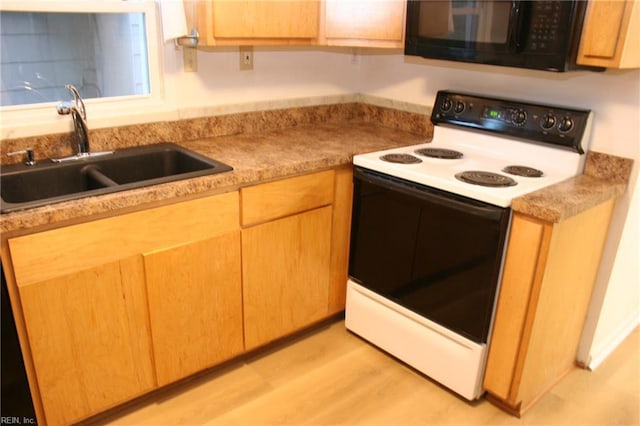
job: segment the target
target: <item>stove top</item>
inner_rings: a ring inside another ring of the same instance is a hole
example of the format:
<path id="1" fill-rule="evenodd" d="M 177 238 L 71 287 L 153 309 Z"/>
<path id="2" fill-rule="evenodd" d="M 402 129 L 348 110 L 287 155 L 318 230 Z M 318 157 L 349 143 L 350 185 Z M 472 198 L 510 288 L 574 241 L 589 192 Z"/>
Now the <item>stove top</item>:
<path id="1" fill-rule="evenodd" d="M 433 140 L 429 143 L 414 145 L 354 156 L 354 165 L 389 175 L 503 207 L 509 207 L 513 199 L 582 173 L 585 158 L 582 141 L 587 140 L 591 112 L 531 104 L 515 101 L 442 91 L 438 94 L 432 117 L 435 125 Z M 551 114 L 564 117 L 555 121 L 571 121 L 574 127 L 567 131 L 559 128 L 545 129 Z M 450 106 L 450 110 L 443 111 L 443 105 Z M 453 111 L 458 102 L 464 105 Z"/>

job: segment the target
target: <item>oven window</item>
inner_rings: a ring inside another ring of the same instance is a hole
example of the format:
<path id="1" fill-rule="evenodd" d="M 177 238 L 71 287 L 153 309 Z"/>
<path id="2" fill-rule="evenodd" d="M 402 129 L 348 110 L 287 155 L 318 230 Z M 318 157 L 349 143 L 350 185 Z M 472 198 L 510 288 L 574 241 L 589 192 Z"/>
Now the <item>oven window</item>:
<path id="1" fill-rule="evenodd" d="M 502 44 L 506 44 L 512 1 L 460 0 L 452 0 L 450 1 L 422 1 L 419 6 L 418 21 L 418 35 L 425 38 L 440 39 L 464 42 Z"/>
<path id="2" fill-rule="evenodd" d="M 354 210 L 349 275 L 363 286 L 411 310 L 476 342 L 486 342 L 490 325 L 509 215 L 509 210 L 424 187 L 418 190 L 412 189 L 410 193 L 395 188 L 395 184 L 359 179 L 357 173 L 354 188 Z"/>

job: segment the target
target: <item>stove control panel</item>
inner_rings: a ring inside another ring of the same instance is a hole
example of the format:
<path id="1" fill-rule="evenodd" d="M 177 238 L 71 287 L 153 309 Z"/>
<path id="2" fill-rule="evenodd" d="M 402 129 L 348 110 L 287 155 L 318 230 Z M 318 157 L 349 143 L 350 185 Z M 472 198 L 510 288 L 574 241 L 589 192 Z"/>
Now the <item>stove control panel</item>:
<path id="1" fill-rule="evenodd" d="M 431 118 L 434 124 L 450 125 L 522 139 L 533 142 L 548 144 L 561 148 L 568 149 L 583 154 L 582 142 L 586 135 L 591 119 L 591 112 L 587 110 L 561 106 L 533 103 L 526 101 L 490 97 L 481 95 L 448 91 L 438 91 Z"/>

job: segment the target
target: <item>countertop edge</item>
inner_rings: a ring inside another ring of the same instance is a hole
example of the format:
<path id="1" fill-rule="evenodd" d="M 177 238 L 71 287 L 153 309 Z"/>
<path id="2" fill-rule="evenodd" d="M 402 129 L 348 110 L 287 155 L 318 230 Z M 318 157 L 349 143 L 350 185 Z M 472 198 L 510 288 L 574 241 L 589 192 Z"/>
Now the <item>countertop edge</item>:
<path id="1" fill-rule="evenodd" d="M 583 174 L 566 180 L 553 185 L 515 199 L 512 203 L 512 210 L 547 222 L 559 223 L 611 199 L 619 197 L 626 191 L 627 183 L 615 182 Z"/>

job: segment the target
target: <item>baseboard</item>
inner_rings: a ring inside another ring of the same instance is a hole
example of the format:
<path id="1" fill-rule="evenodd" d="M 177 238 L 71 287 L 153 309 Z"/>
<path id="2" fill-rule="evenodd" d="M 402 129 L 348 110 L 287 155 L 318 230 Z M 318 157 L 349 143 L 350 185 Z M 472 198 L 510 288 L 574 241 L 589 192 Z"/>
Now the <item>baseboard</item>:
<path id="1" fill-rule="evenodd" d="M 594 370 L 625 340 L 640 324 L 640 310 L 636 310 L 629 318 L 628 320 L 624 322 L 603 342 L 596 347 L 592 347 L 586 367 L 590 370 Z"/>

